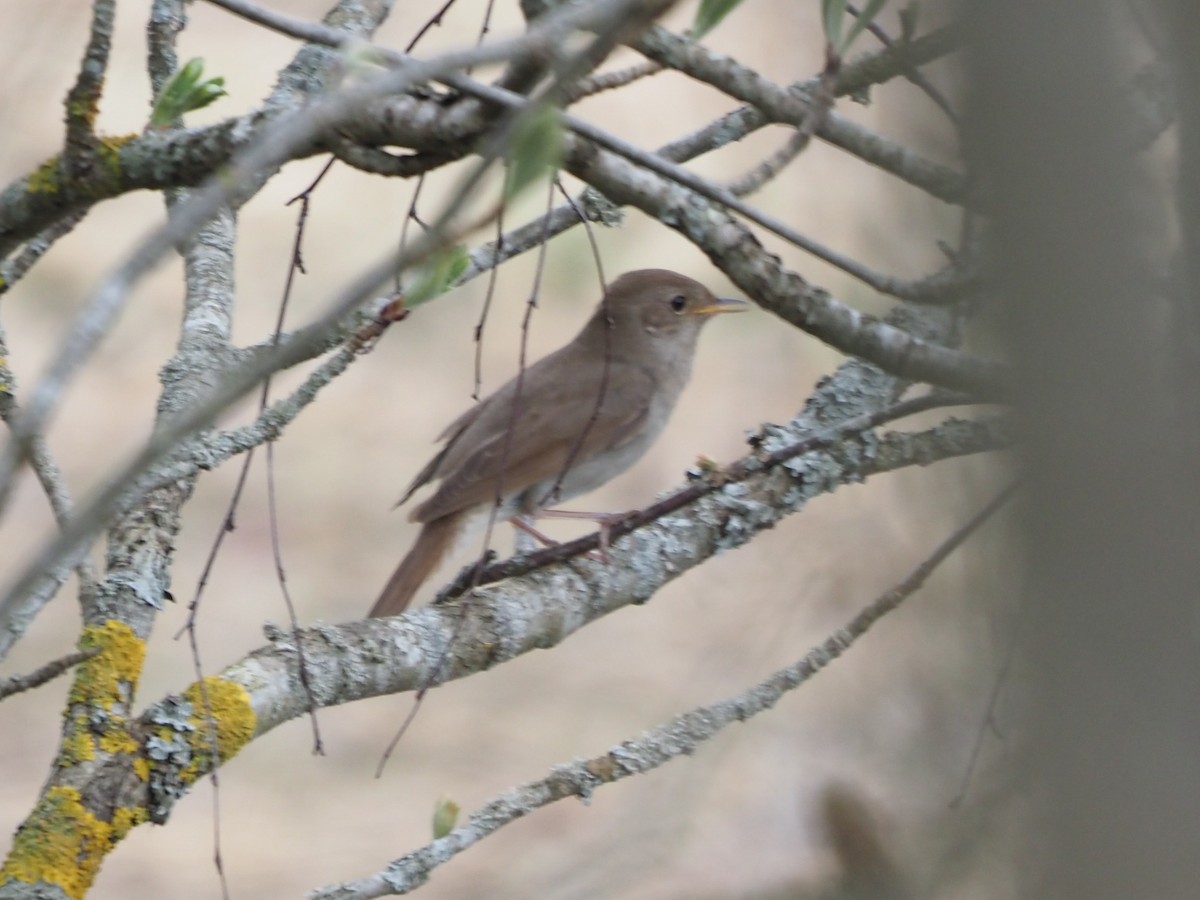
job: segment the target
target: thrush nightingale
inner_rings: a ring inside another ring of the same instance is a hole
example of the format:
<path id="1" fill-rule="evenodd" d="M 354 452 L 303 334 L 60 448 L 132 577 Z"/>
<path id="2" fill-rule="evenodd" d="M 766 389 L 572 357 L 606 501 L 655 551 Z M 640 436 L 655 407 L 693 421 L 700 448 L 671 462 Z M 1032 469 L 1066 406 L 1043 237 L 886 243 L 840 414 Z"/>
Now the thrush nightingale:
<path id="1" fill-rule="evenodd" d="M 402 613 L 417 590 L 469 528 L 470 520 L 482 518 L 495 506 L 497 520 L 521 524 L 551 511 L 548 507 L 599 487 L 632 465 L 660 435 L 690 375 L 700 328 L 715 314 L 746 309 L 744 301 L 718 298 L 696 280 L 668 270 L 649 269 L 626 273 L 611 283 L 591 319 L 571 342 L 536 363 L 452 422 L 439 437 L 446 445 L 416 476 L 400 503 L 429 482 L 440 481 L 435 493 L 412 511 L 409 519 L 423 524 L 419 536 L 371 608 L 371 617 Z"/>

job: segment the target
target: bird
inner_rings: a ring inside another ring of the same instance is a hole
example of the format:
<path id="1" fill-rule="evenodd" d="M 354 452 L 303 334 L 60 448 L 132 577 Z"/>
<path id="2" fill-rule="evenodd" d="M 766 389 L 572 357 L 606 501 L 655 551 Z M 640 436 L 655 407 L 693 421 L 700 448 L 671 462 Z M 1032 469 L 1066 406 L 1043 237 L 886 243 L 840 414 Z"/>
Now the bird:
<path id="1" fill-rule="evenodd" d="M 397 507 L 425 485 L 436 482 L 436 491 L 408 516 L 423 527 L 370 610 L 369 617 L 395 616 L 406 609 L 415 593 L 463 537 L 495 507 L 496 521 L 508 521 L 538 537 L 531 520 L 553 513 L 601 519 L 601 515 L 554 510 L 550 507 L 599 487 L 634 464 L 661 434 L 689 378 L 701 326 L 718 314 L 746 309 L 746 301 L 715 296 L 706 286 L 687 276 L 661 268 L 627 272 L 610 283 L 592 316 L 573 340 L 529 367 L 451 422 L 437 439 L 445 445 L 416 475 Z"/>

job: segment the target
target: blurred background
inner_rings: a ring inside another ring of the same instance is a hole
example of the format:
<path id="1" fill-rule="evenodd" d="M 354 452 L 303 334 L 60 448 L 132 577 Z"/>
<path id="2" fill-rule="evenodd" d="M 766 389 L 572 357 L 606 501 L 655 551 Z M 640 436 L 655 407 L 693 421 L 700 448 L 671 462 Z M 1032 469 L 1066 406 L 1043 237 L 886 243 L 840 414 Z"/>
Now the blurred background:
<path id="1" fill-rule="evenodd" d="M 220 834 L 232 896 L 290 897 L 327 882 L 363 875 L 428 840 L 434 802 L 448 796 L 469 812 L 509 786 L 541 777 L 557 762 L 596 755 L 677 713 L 736 692 L 801 655 L 911 569 L 980 504 L 999 479 L 992 460 L 962 460 L 879 479 L 820 499 L 775 530 L 681 578 L 644 606 L 621 611 L 554 648 L 431 693 L 381 781 L 372 777 L 380 753 L 412 703 L 405 695 L 320 712 L 327 756 L 311 756 L 309 722 L 298 720 L 256 741 L 221 771 Z M 1019 591 L 1001 525 L 992 525 L 844 658 L 767 714 L 726 732 L 693 757 L 597 792 L 590 804 L 564 801 L 505 829 L 437 871 L 422 896 L 514 898 L 810 896 L 838 874 L 819 809 L 830 785 L 839 785 L 865 807 L 916 896 L 1005 897 L 1018 893 L 1008 854 L 1020 831 L 995 763 L 1010 752 L 1002 729 L 1009 701 L 1002 691 L 974 778 L 963 786 L 1012 633 Z M 283 555 L 302 624 L 360 618 L 416 532 L 392 503 L 430 454 L 438 431 L 472 401 L 475 327 L 487 282 L 483 277 L 416 311 L 289 427 L 276 449 Z M 692 383 L 663 439 L 634 470 L 575 505 L 590 509 L 633 509 L 677 485 L 698 454 L 729 462 L 763 422 L 787 420 L 841 357 L 767 313 L 722 319 L 705 332 Z M 159 387 L 156 374 L 173 350 L 181 310 L 181 266 L 173 260 L 145 280 L 54 420 L 49 442 L 77 498 L 85 496 L 148 435 Z M 957 237 L 956 211 L 819 142 L 753 201 L 808 234 L 885 272 L 914 278 L 944 264 L 935 242 Z M 0 104 L 0 183 L 22 176 L 60 149 L 64 98 L 87 37 L 88 7 L 77 0 L 0 5 L 0 41 L 8 68 Z M 14 369 L 27 390 L 92 288 L 165 213 L 161 196 L 142 193 L 101 204 L 0 305 Z M 336 166 L 314 196 L 290 324 L 303 324 L 360 269 L 395 245 L 413 185 Z M 214 672 L 262 643 L 262 623 L 287 621 L 271 558 L 262 455 L 206 595 L 198 632 L 206 671 Z M 91 896 L 214 898 L 212 786 L 207 782 L 177 806 L 167 827 L 137 827 L 104 865 Z M 290 164 L 240 214 L 236 341 L 253 344 L 269 335 L 287 271 L 297 209 L 285 203 L 309 184 L 324 160 Z M 195 126 L 254 108 L 298 46 L 199 2 L 180 41 L 180 59 L 203 56 L 207 74 L 223 74 L 230 96 L 187 120 Z M 139 694 L 145 704 L 193 680 L 186 642 L 173 640 L 228 502 L 240 460 L 202 478 L 176 549 L 174 597 L 153 639 Z M 34 801 L 55 753 L 67 678 L 0 704 L 0 853 Z M 736 11 L 706 42 L 783 84 L 809 77 L 823 64 L 817 3 L 759 0 Z M 695 129 L 734 105 L 715 91 L 669 73 L 580 104 L 577 113 L 649 149 Z M 586 235 L 578 228 L 551 244 L 528 353 L 533 360 L 571 337 L 599 297 Z M 141 130 L 150 106 L 144 39 L 149 2 L 122 3 L 99 126 L 108 135 Z M 735 291 L 696 249 L 664 227 L 630 211 L 623 228 L 597 231 L 607 276 L 655 265 L 685 271 L 724 295 Z M 900 80 L 873 90 L 869 106 L 841 100 L 838 110 L 947 164 L 958 159 L 952 130 L 918 90 Z M 535 253 L 503 266 L 482 349 L 485 393 L 514 374 Z M 0 526 L 2 581 L 53 528 L 44 496 L 26 473 Z M 79 620 L 71 581 L 4 665 L 2 675 L 26 671 L 73 648 Z M 739 176 L 787 137 L 774 127 L 695 163 L 696 170 L 724 182 Z M 764 241 L 809 279 L 864 310 L 886 308 L 868 290 L 768 236 Z M 425 53 L 476 41 L 485 3 L 461 0 L 419 48 Z M 376 39 L 401 48 L 441 3 L 403 3 Z M 505 37 L 521 27 L 514 3 L 496 3 L 491 34 Z M 453 173 L 430 180 L 420 207 L 428 213 L 457 180 Z M 507 216 L 510 227 L 536 215 L 545 198 L 533 190 Z M 317 20 L 326 2 L 291 0 L 286 13 Z M 943 64 L 930 72 L 953 95 L 956 72 Z M 684 3 L 668 22 L 682 30 L 694 11 Z M 508 528 L 498 531 L 499 549 L 512 547 Z M 304 374 L 279 378 L 278 394 Z"/>

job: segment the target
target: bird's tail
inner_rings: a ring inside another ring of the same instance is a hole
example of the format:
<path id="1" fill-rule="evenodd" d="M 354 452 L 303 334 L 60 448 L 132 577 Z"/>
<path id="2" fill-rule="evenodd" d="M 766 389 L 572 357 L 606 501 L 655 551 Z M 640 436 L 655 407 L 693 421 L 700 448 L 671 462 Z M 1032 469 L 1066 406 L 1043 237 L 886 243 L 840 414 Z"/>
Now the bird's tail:
<path id="1" fill-rule="evenodd" d="M 377 617 L 397 615 L 404 611 L 423 582 L 432 574 L 455 544 L 461 529 L 462 515 L 453 513 L 435 519 L 424 524 L 415 543 L 394 572 L 370 611 L 368 616 Z"/>

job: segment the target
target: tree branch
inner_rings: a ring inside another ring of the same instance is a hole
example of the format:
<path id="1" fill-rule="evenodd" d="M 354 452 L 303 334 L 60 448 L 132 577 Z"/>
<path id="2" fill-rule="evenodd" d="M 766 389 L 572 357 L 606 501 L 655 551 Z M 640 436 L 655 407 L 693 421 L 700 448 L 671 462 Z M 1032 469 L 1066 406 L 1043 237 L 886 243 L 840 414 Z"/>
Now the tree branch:
<path id="1" fill-rule="evenodd" d="M 995 398 L 1003 394 L 1004 370 L 1000 365 L 920 340 L 909 333 L 846 306 L 782 266 L 778 258 L 768 253 L 751 232 L 716 204 L 604 150 L 575 139 L 568 139 L 565 167 L 617 203 L 633 205 L 687 237 L 758 304 L 844 353 L 861 357 L 905 378 L 931 383 L 984 398 Z"/>
<path id="2" fill-rule="evenodd" d="M 701 500 L 686 512 L 645 527 L 610 548 L 610 564 L 581 561 L 560 564 L 485 588 L 472 596 L 415 610 L 395 618 L 316 627 L 300 632 L 310 676 L 311 695 L 300 685 L 292 631 L 271 630 L 272 643 L 205 681 L 209 690 L 226 691 L 232 708 L 223 709 L 217 727 L 233 729 L 239 737 L 229 756 L 245 743 L 308 711 L 310 696 L 320 708 L 435 685 L 474 674 L 535 649 L 551 648 L 588 623 L 623 606 L 646 601 L 662 586 L 719 551 L 740 545 L 802 507 L 809 498 L 887 471 L 1002 448 L 1011 440 L 1001 421 L 950 421 L 925 432 L 859 436 L 832 449 L 812 452 L 793 465 Z M 165 811 L 208 767 L 192 765 L 204 747 L 194 745 L 186 756 L 162 762 L 165 780 L 181 790 L 154 800 Z M 139 721 L 149 734 L 164 716 L 193 716 L 194 710 L 179 713 L 180 698 L 169 698 L 149 708 Z M 175 767 L 188 770 L 188 782 L 181 785 Z M 195 706 L 195 685 L 183 697 Z"/>
<path id="3" fill-rule="evenodd" d="M 990 501 L 977 515 L 957 529 L 904 579 L 874 600 L 837 631 L 798 660 L 732 697 L 696 708 L 619 745 L 595 758 L 557 765 L 548 776 L 505 792 L 476 811 L 467 822 L 440 838 L 391 862 L 384 870 L 360 880 L 324 887 L 309 895 L 312 900 L 357 900 L 409 893 L 426 883 L 436 868 L 508 824 L 554 802 L 573 796 L 588 801 L 596 789 L 632 776 L 646 774 L 682 756 L 690 756 L 731 725 L 741 723 L 771 709 L 788 693 L 798 688 L 849 650 L 873 625 L 922 588 L 935 569 L 983 525 L 1011 498 L 1017 486 L 1011 484 Z"/>
<path id="4" fill-rule="evenodd" d="M 819 84 L 813 80 L 786 88 L 765 79 L 757 71 L 656 25 L 630 45 L 659 64 L 682 72 L 750 105 L 769 122 L 802 126 L 811 113 L 810 97 Z M 831 116 L 816 129 L 817 135 L 948 203 L 960 203 L 966 201 L 965 180 L 962 175 L 882 138 L 844 118 Z M 935 59 L 952 49 L 954 44 L 943 39 L 940 31 L 937 37 L 926 37 L 905 45 L 906 49 L 892 48 L 871 58 L 877 62 L 871 67 L 879 82 L 904 74 L 907 67 Z M 863 67 L 850 64 L 834 82 L 833 96 L 843 96 L 861 89 Z"/>
<path id="5" fill-rule="evenodd" d="M 71 653 L 45 664 L 27 675 L 18 675 L 0 679 L 0 701 L 12 695 L 36 688 L 56 678 L 74 666 L 94 657 L 99 651 L 96 647 L 89 650 Z"/>
<path id="6" fill-rule="evenodd" d="M 97 115 L 111 47 L 116 8 L 116 0 L 93 0 L 91 25 L 88 44 L 75 82 L 66 98 L 66 138 L 62 161 L 70 178 L 75 172 L 86 170 L 94 160 L 96 147 L 95 120 Z"/>

